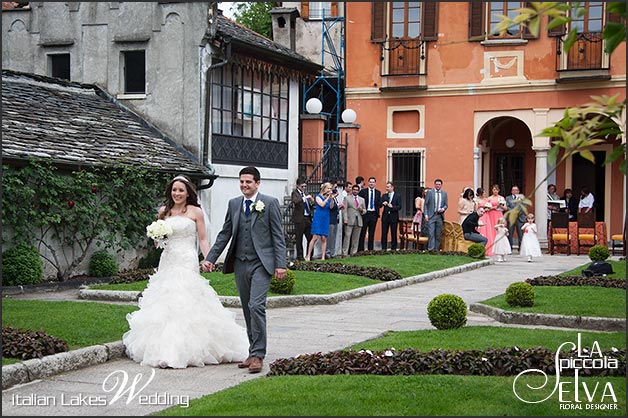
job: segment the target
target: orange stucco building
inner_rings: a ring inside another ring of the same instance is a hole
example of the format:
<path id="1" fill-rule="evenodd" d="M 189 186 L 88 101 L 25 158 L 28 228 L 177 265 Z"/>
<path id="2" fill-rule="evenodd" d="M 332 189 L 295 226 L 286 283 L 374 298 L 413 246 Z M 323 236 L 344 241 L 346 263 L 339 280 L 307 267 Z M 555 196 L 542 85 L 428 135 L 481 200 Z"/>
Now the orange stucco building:
<path id="1" fill-rule="evenodd" d="M 606 2 L 589 2 L 586 16 L 570 25 L 578 25 L 580 36 L 571 51 L 564 50 L 564 35 L 570 28 L 559 27 L 548 33 L 548 17 L 543 17 L 538 37 L 532 36 L 525 27 L 513 27 L 507 35 L 492 34 L 496 13 L 513 15 L 514 11 L 505 9 L 514 2 L 346 2 L 346 107 L 357 112 L 356 126 L 342 128 L 355 143 L 349 147 L 347 178 L 376 176 L 378 189 L 383 190 L 386 180 L 392 180 L 404 198 L 403 216 L 411 216 L 418 186 L 432 187 L 435 178 L 442 179 L 450 200 L 445 219 L 457 222 L 456 204 L 464 187 L 483 187 L 490 193 L 491 184 L 498 183 L 504 196 L 516 183 L 528 197 L 538 184 L 538 192 L 532 198 L 541 242 L 547 241 L 547 184 L 556 183 L 559 195 L 566 188 L 573 188 L 576 198 L 582 186 L 590 187 L 595 197 L 597 221 L 605 221 L 608 234 L 621 232 L 625 217 L 625 176 L 620 173 L 619 162 L 603 167 L 601 163 L 624 138 L 609 139 L 592 149 L 597 159 L 595 165 L 578 156 L 569 159 L 554 171 L 547 158 L 551 146 L 550 139 L 537 134 L 562 118 L 566 108 L 591 103 L 591 96 L 618 94 L 625 101 L 626 79 L 626 49 L 623 43 L 610 55 L 604 53 L 600 31 L 607 22 L 617 18 L 606 11 Z M 625 128 L 625 113 L 615 123 Z"/>

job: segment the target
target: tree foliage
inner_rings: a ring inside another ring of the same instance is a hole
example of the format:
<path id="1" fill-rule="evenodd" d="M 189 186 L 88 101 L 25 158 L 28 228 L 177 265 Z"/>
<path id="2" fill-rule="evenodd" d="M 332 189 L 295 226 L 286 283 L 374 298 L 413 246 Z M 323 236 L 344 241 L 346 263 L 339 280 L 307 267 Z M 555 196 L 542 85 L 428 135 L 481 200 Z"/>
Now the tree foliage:
<path id="1" fill-rule="evenodd" d="M 278 2 L 236 2 L 231 8 L 235 8 L 234 17 L 236 22 L 271 40 L 272 38 L 272 19 L 269 12 L 272 8 L 277 7 Z"/>
<path id="2" fill-rule="evenodd" d="M 83 260 L 94 245 L 105 248 L 128 249 L 141 243 L 146 243 L 145 226 L 153 220 L 165 186 L 164 176 L 143 168 L 128 166 L 101 167 L 62 172 L 48 161 L 31 161 L 26 167 L 3 166 L 2 195 L 3 245 L 10 247 L 21 244 L 34 245 L 42 257 L 57 269 L 57 278 L 62 281 L 68 279 L 74 270 Z"/>

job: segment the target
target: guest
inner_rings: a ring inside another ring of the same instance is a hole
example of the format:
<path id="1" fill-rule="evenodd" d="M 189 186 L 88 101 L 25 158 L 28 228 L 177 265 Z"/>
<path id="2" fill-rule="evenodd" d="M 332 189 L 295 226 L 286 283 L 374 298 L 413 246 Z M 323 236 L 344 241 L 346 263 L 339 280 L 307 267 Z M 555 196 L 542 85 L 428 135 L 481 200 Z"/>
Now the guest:
<path id="1" fill-rule="evenodd" d="M 496 231 L 495 226 L 498 220 L 502 217 L 504 212 L 506 209 L 506 205 L 505 198 L 500 194 L 500 188 L 498 184 L 493 184 L 491 189 L 493 193 L 488 197 L 488 201 L 490 204 L 490 208 L 487 207 L 488 224 L 487 225 L 488 229 L 487 231 L 488 235 L 486 236 L 488 240 L 487 247 L 487 255 L 493 255 L 492 248 L 495 238 Z"/>
<path id="2" fill-rule="evenodd" d="M 325 259 L 326 253 L 327 237 L 329 233 L 330 215 L 330 210 L 333 203 L 332 184 L 328 182 L 321 184 L 320 193 L 315 197 L 316 208 L 312 224 L 312 239 L 308 248 L 308 252 L 305 260 L 310 261 L 316 243 L 319 238 L 321 239 L 321 259 Z"/>
<path id="3" fill-rule="evenodd" d="M 352 186 L 352 194 L 345 197 L 344 203 L 345 209 L 343 212 L 344 236 L 343 243 L 343 257 L 357 253 L 360 233 L 363 225 L 362 215 L 366 212 L 366 208 L 364 200 L 359 194 L 360 189 L 357 184 Z"/>
<path id="4" fill-rule="evenodd" d="M 365 181 L 364 177 L 360 176 L 357 176 L 355 180 L 355 184 L 358 185 L 360 190 L 364 189 L 365 188 L 364 179 Z"/>
<path id="5" fill-rule="evenodd" d="M 515 231 L 517 235 L 517 243 L 520 250 L 521 242 L 523 237 L 522 226 L 526 220 L 522 204 L 524 197 L 520 192 L 518 185 L 513 185 L 511 189 L 511 194 L 506 197 L 506 205 L 507 211 L 512 211 L 516 210 L 518 213 L 513 223 L 509 222 L 511 219 L 508 215 L 507 219 L 508 225 L 508 239 L 511 249 L 513 246 L 513 242 Z"/>
<path id="6" fill-rule="evenodd" d="M 360 190 L 360 195 L 364 198 L 367 210 L 363 217 L 363 225 L 360 236 L 359 242 L 358 251 L 363 251 L 365 248 L 365 242 L 367 231 L 368 233 L 368 250 L 371 251 L 374 249 L 374 239 L 377 221 L 380 216 L 381 200 L 381 192 L 375 188 L 376 184 L 376 180 L 375 177 L 370 177 L 368 181 L 368 187 Z"/>
<path id="7" fill-rule="evenodd" d="M 386 192 L 382 197 L 382 208 L 383 206 L 382 216 L 381 247 L 383 251 L 387 251 L 387 244 L 388 232 L 390 228 L 391 242 L 391 250 L 395 251 L 397 248 L 398 224 L 399 218 L 399 211 L 402 205 L 400 195 L 394 192 L 394 184 L 390 181 L 386 183 Z"/>
<path id="8" fill-rule="evenodd" d="M 485 207 L 480 206 L 473 212 L 466 217 L 462 225 L 464 236 L 465 239 L 471 241 L 482 244 L 486 247 L 487 238 L 478 232 L 479 220 L 485 213 Z"/>
<path id="9" fill-rule="evenodd" d="M 474 196 L 474 191 L 470 188 L 465 188 L 463 193 L 458 202 L 457 212 L 461 216 L 459 221 L 461 225 L 465 218 L 474 211 L 475 207 Z"/>
<path id="10" fill-rule="evenodd" d="M 335 254 L 336 241 L 341 241 L 342 237 L 340 232 L 338 235 L 339 215 L 339 211 L 338 200 L 339 192 L 337 186 L 331 186 L 334 187 L 332 191 L 333 200 L 330 206 L 329 228 L 329 232 L 327 240 L 326 258 L 333 258 Z"/>
<path id="11" fill-rule="evenodd" d="M 481 186 L 476 191 L 476 212 L 480 207 L 484 209 L 483 213 L 480 217 L 478 221 L 478 232 L 489 240 L 489 236 L 492 236 L 492 241 L 494 241 L 495 230 L 489 227 L 489 220 L 487 211 L 491 206 L 485 191 Z M 488 247 L 487 249 L 487 256 L 488 254 Z"/>
<path id="12" fill-rule="evenodd" d="M 558 212 L 560 209 L 560 205 L 557 203 L 549 203 L 550 201 L 554 201 L 561 200 L 557 193 L 557 189 L 555 184 L 549 184 L 547 187 L 548 212 L 548 220 L 550 220 L 552 212 Z"/>
<path id="13" fill-rule="evenodd" d="M 425 218 L 428 224 L 428 251 L 435 251 L 439 249 L 444 218 L 444 214 L 448 206 L 447 193 L 442 188 L 442 180 L 437 178 L 434 182 L 434 189 L 427 192 L 425 200 Z"/>
<path id="14" fill-rule="evenodd" d="M 416 211 L 413 219 L 413 223 L 416 224 L 419 231 L 423 232 L 424 230 L 427 231 L 427 223 L 424 219 L 425 188 L 421 186 L 418 189 L 418 194 L 416 198 L 414 203 Z"/>
<path id="15" fill-rule="evenodd" d="M 573 195 L 573 190 L 567 187 L 564 191 L 562 199 L 565 201 L 565 207 L 560 209 L 560 211 L 568 213 L 569 219 L 571 221 L 576 221 L 577 219 L 578 205 L 579 201 Z"/>
<path id="16" fill-rule="evenodd" d="M 305 248 L 308 249 L 312 236 L 311 232 L 312 218 L 312 213 L 315 202 L 313 197 L 306 192 L 307 184 L 304 177 L 297 178 L 297 185 L 291 196 L 291 200 L 293 204 L 292 221 L 295 226 L 296 254 L 297 260 L 303 260 L 303 238 L 305 235 L 306 241 Z"/>
<path id="17" fill-rule="evenodd" d="M 581 213 L 586 213 L 591 211 L 593 207 L 595 200 L 593 195 L 588 187 L 584 186 L 581 190 L 581 194 L 578 206 L 578 211 Z"/>
<path id="18" fill-rule="evenodd" d="M 532 263 L 532 257 L 538 257 L 542 256 L 540 245 L 537 234 L 538 233 L 534 214 L 530 213 L 526 217 L 527 221 L 522 227 L 524 232 L 524 236 L 521 244 L 520 255 L 527 256 L 527 261 Z"/>
<path id="19" fill-rule="evenodd" d="M 338 231 L 336 232 L 335 247 L 333 250 L 332 255 L 335 257 L 342 257 L 342 247 L 344 236 L 343 218 L 344 204 L 344 198 L 351 193 L 351 182 L 345 182 L 340 179 L 337 182 L 338 196 L 336 197 L 336 201 L 338 205 L 339 212 L 338 217 L 339 224 L 338 225 Z M 348 190 L 347 188 L 347 184 L 349 184 Z"/>

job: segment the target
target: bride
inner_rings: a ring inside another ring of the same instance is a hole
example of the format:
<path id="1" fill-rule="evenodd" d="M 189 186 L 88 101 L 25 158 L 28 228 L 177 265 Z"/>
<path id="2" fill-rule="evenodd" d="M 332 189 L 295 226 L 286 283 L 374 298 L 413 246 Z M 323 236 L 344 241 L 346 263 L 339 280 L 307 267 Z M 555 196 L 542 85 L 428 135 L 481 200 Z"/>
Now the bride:
<path id="1" fill-rule="evenodd" d="M 166 186 L 166 205 L 160 208 L 158 218 L 164 220 L 174 231 L 167 238 L 157 272 L 151 276 L 148 285 L 139 301 L 140 309 L 127 315 L 130 330 L 124 334 L 122 339 L 129 357 L 142 365 L 177 368 L 241 361 L 247 358 L 249 345 L 246 329 L 235 322 L 235 314 L 223 307 L 215 291 L 199 273 L 199 261 L 196 243 L 197 235 L 201 252 L 206 256 L 210 249 L 206 235 L 204 217 L 194 186 L 187 177 L 179 175 Z"/>

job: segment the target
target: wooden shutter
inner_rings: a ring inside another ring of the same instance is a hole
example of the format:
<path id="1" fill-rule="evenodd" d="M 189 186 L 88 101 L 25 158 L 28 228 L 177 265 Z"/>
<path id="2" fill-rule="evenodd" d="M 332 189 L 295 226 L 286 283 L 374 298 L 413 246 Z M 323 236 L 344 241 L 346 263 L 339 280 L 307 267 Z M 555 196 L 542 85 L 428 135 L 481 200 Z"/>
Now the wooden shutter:
<path id="1" fill-rule="evenodd" d="M 372 21 L 371 42 L 381 42 L 385 41 L 386 35 L 386 28 L 385 24 L 386 12 L 386 8 L 389 2 L 374 1 L 376 2 L 372 2 Z"/>
<path id="2" fill-rule="evenodd" d="M 559 37 L 565 35 L 566 31 L 566 26 L 567 25 L 563 24 L 550 29 L 548 32 L 548 36 L 553 37 Z M 553 18 L 549 17 L 548 23 L 552 22 Z"/>
<path id="3" fill-rule="evenodd" d="M 537 39 L 538 37 L 539 36 L 534 36 L 530 31 L 528 27 L 528 25 L 524 25 L 522 29 L 522 35 L 523 39 Z M 532 6 L 530 2 L 525 2 L 524 7 L 527 8 L 532 8 Z"/>
<path id="4" fill-rule="evenodd" d="M 479 41 L 484 40 L 485 34 L 485 2 L 480 2 L 470 1 L 469 4 L 469 40 L 474 41 Z"/>
<path id="5" fill-rule="evenodd" d="M 302 19 L 306 20 L 309 19 L 309 2 L 301 2 L 301 15 Z"/>
<path id="6" fill-rule="evenodd" d="M 438 14 L 438 8 L 439 2 L 423 2 L 422 31 L 422 40 L 437 40 L 438 36 L 437 30 Z"/>
<path id="7" fill-rule="evenodd" d="M 622 23 L 622 18 L 620 14 L 616 13 L 611 13 L 607 11 L 606 14 L 606 22 L 609 23 Z"/>
<path id="8" fill-rule="evenodd" d="M 338 2 L 331 2 L 331 16 L 333 17 L 337 17 L 338 15 Z"/>

